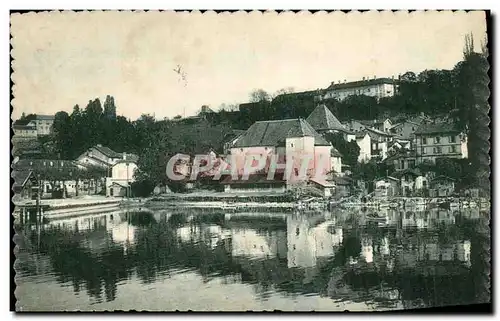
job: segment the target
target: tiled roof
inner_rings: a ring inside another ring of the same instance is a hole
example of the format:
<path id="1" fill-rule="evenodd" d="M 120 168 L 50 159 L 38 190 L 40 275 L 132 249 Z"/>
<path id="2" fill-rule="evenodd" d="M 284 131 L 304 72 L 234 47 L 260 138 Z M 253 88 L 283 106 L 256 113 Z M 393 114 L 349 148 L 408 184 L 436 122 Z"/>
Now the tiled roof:
<path id="1" fill-rule="evenodd" d="M 239 148 L 244 147 L 269 146 L 276 146 L 284 142 L 286 138 L 293 138 L 311 136 L 315 138 L 315 146 L 329 146 L 330 144 L 318 133 L 314 129 L 308 122 L 302 119 L 288 119 L 286 120 L 262 121 L 255 122 L 236 142 L 233 147 Z"/>
<path id="2" fill-rule="evenodd" d="M 318 105 L 308 117 L 306 120 L 314 129 L 319 130 L 328 130 L 326 129 L 336 130 L 347 131 L 347 128 L 343 125 L 340 122 L 327 107 L 326 105 L 322 104 L 323 105 Z"/>
<path id="3" fill-rule="evenodd" d="M 459 133 L 460 131 L 454 124 L 444 123 L 438 123 L 434 124 L 424 124 L 419 127 L 414 134 L 418 135 L 427 134 L 448 133 Z"/>
<path id="4" fill-rule="evenodd" d="M 375 79 L 371 79 L 349 82 L 337 84 L 332 84 L 326 89 L 328 90 L 332 90 L 349 88 L 362 87 L 375 85 L 382 84 L 395 84 L 395 80 L 390 78 L 377 78 Z"/>

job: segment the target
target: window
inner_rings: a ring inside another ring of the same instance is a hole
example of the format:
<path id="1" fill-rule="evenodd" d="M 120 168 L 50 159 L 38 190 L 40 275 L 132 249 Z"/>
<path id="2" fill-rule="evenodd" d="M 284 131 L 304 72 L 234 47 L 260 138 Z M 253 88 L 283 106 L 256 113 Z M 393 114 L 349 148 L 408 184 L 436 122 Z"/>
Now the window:
<path id="1" fill-rule="evenodd" d="M 46 162 L 44 160 L 43 165 L 44 166 L 46 166 Z"/>
<path id="2" fill-rule="evenodd" d="M 425 154 L 426 152 L 426 150 L 423 146 L 421 149 L 421 154 Z"/>
<path id="3" fill-rule="evenodd" d="M 441 154 L 441 151 L 442 153 L 441 147 L 434 147 L 434 153 L 437 154 Z"/>
<path id="4" fill-rule="evenodd" d="M 456 153 L 457 152 L 456 147 L 457 146 L 452 145 L 454 146 L 450 146 L 450 152 L 452 153 Z"/>
<path id="5" fill-rule="evenodd" d="M 414 168 L 415 166 L 415 160 L 408 160 L 408 167 L 410 168 Z"/>
<path id="6" fill-rule="evenodd" d="M 53 166 L 53 162 L 51 160 L 50 165 L 51 166 Z"/>
<path id="7" fill-rule="evenodd" d="M 438 136 L 434 138 L 434 142 L 435 144 L 439 144 L 440 142 L 440 137 Z"/>
<path id="8" fill-rule="evenodd" d="M 428 138 L 424 137 L 422 139 L 422 144 L 425 145 L 427 144 L 427 139 Z"/>
<path id="9" fill-rule="evenodd" d="M 412 127 L 413 132 L 415 129 L 415 127 Z"/>
<path id="10" fill-rule="evenodd" d="M 456 141 L 456 136 L 450 136 L 449 139 L 450 143 L 455 143 Z"/>

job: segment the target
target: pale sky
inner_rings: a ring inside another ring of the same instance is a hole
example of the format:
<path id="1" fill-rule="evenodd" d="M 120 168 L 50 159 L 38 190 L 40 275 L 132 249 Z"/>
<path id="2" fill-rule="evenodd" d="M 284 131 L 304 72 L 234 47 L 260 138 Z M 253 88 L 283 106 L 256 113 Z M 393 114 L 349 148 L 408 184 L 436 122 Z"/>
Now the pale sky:
<path id="1" fill-rule="evenodd" d="M 391 77 L 409 71 L 419 72 L 426 69 L 450 69 L 461 60 L 465 34 L 472 32 L 477 52 L 486 34 L 485 12 L 421 12 L 315 13 L 231 13 L 218 14 L 214 12 L 204 13 L 144 12 L 54 12 L 11 16 L 11 27 L 13 52 L 14 110 L 12 118 L 18 118 L 22 113 L 54 114 L 62 109 L 70 114 L 75 103 L 85 107 L 89 100 L 99 97 L 103 104 L 106 94 L 114 96 L 118 114 L 135 120 L 143 113 L 154 114 L 159 119 L 180 114 L 193 115 L 204 103 L 216 110 L 221 103 L 242 103 L 247 101 L 252 89 L 261 88 L 271 93 L 285 87 L 294 87 L 296 91 L 325 88 L 333 81 L 351 81 L 367 77 Z M 178 64 L 185 76 L 185 82 L 175 70 Z"/>

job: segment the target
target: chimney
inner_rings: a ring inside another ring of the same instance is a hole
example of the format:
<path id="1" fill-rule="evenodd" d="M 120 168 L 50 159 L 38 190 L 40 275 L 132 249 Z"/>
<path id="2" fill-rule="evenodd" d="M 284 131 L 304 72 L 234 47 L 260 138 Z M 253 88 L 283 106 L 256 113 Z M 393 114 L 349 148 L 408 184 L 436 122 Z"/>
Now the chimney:
<path id="1" fill-rule="evenodd" d="M 331 85 L 335 85 L 335 82 L 333 81 L 332 80 Z"/>
<path id="2" fill-rule="evenodd" d="M 375 76 L 374 74 L 373 79 L 376 79 L 376 75 Z"/>
<path id="3" fill-rule="evenodd" d="M 338 83 L 339 84 L 342 82 L 339 80 Z"/>
<path id="4" fill-rule="evenodd" d="M 346 79 L 344 79 L 344 85 L 346 83 Z"/>
<path id="5" fill-rule="evenodd" d="M 365 81 L 365 77 L 363 77 L 362 80 Z"/>
<path id="6" fill-rule="evenodd" d="M 126 152 L 123 152 L 123 160 L 126 160 L 127 158 Z"/>

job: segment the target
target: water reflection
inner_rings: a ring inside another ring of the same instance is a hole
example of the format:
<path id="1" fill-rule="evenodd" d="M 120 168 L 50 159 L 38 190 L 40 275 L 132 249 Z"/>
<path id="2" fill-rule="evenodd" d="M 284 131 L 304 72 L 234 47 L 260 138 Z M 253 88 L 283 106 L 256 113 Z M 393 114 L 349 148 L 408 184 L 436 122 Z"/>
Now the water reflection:
<path id="1" fill-rule="evenodd" d="M 300 301 L 301 295 L 329 298 L 334 302 L 364 302 L 387 308 L 404 308 L 485 302 L 489 301 L 488 287 L 489 243 L 488 214 L 475 209 L 458 212 L 443 209 L 398 211 L 391 209 L 383 209 L 375 213 L 368 211 L 348 211 L 304 213 L 230 213 L 201 211 L 188 213 L 165 211 L 118 212 L 50 222 L 35 230 L 28 226 L 20 227 L 23 237 L 16 267 L 19 281 L 37 279 L 41 280 L 44 274 L 51 274 L 62 287 L 71 286 L 76 296 L 85 291 L 91 302 L 112 302 L 117 299 L 118 287 L 122 284 L 139 283 L 145 289 L 179 274 L 195 273 L 201 276 L 204 283 L 217 279 L 224 284 L 251 285 L 258 300 L 267 300 L 273 295 Z M 131 300 L 126 307 L 118 306 L 114 308 L 135 308 Z M 41 261 L 48 262 L 44 269 L 38 267 Z M 177 309 L 175 305 L 164 309 Z M 215 297 L 206 300 L 219 300 Z"/>

